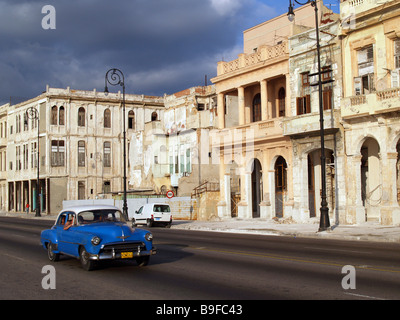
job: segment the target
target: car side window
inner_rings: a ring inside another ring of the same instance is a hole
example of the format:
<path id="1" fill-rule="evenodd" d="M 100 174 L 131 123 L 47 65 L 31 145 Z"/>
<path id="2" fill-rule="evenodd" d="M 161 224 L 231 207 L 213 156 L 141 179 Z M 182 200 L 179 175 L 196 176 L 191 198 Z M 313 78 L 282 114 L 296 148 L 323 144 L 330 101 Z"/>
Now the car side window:
<path id="1" fill-rule="evenodd" d="M 143 206 L 141 207 L 140 208 L 137 212 L 137 214 L 141 214 L 143 210 Z"/>
<path id="2" fill-rule="evenodd" d="M 68 214 L 64 213 L 60 215 L 56 224 L 59 225 L 64 225 L 66 221 L 66 217 L 67 215 Z"/>

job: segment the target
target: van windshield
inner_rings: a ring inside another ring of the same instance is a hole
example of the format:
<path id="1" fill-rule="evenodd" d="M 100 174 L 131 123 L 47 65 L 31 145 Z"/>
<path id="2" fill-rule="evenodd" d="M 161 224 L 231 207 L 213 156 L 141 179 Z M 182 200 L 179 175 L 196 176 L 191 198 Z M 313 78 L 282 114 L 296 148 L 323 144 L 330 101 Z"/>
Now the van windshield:
<path id="1" fill-rule="evenodd" d="M 169 214 L 170 210 L 170 209 L 169 205 L 154 205 L 153 211 L 156 212 L 164 212 L 164 213 L 168 212 Z"/>

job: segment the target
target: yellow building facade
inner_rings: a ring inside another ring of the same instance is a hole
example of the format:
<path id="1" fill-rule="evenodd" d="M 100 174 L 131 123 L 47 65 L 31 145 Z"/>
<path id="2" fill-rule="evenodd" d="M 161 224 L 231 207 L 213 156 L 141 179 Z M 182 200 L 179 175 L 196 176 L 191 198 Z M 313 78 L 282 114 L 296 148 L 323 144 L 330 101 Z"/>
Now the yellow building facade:
<path id="1" fill-rule="evenodd" d="M 400 50 L 400 1 L 386 1 L 381 3 L 365 0 L 363 1 L 341 1 L 341 10 L 342 27 L 339 37 L 342 43 L 343 57 L 343 98 L 341 106 L 341 115 L 345 133 L 347 196 L 347 210 L 345 222 L 351 224 L 369 221 L 379 221 L 382 225 L 400 224 L 400 210 L 398 200 L 399 190 L 400 112 L 399 64 Z"/>

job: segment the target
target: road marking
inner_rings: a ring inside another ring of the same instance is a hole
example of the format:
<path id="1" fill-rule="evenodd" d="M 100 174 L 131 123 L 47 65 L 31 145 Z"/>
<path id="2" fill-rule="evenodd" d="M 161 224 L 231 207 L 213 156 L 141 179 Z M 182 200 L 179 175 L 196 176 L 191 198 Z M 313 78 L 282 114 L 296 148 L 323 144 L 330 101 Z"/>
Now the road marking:
<path id="1" fill-rule="evenodd" d="M 387 299 L 376 297 L 365 295 L 358 294 L 346 292 L 344 292 L 344 294 L 358 297 L 363 298 L 371 299 L 376 300 L 385 300 Z"/>
<path id="2" fill-rule="evenodd" d="M 13 258 L 18 260 L 23 261 L 25 262 L 26 260 L 20 257 L 19 257 L 12 255 L 4 253 L 1 253 L 1 254 L 10 258 Z"/>
<path id="3" fill-rule="evenodd" d="M 364 252 L 356 251 L 341 249 L 330 249 L 326 248 L 312 247 L 303 247 L 306 249 L 318 250 L 325 251 L 331 251 L 342 252 L 355 253 L 372 254 L 372 252 Z"/>
<path id="4" fill-rule="evenodd" d="M 312 263 L 310 264 L 325 265 L 332 266 L 343 267 L 343 264 L 336 263 L 332 262 L 326 262 L 320 261 L 310 260 L 299 258 L 295 258 L 284 256 L 271 255 L 248 252 L 232 251 L 212 249 L 209 248 L 189 247 L 196 250 L 200 250 L 214 252 L 240 255 L 258 257 L 280 260 L 295 262 Z M 380 267 L 376 267 L 364 265 L 356 265 L 355 268 L 366 270 L 385 272 L 394 273 L 400 273 L 400 270 L 395 270 L 387 269 Z"/>

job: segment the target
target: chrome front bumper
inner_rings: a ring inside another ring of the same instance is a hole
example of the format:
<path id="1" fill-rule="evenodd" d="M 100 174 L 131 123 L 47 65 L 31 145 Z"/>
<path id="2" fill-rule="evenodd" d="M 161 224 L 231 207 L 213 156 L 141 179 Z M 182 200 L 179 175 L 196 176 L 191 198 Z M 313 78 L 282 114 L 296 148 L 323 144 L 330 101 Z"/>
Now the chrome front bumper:
<path id="1" fill-rule="evenodd" d="M 122 258 L 121 256 L 121 252 L 116 252 L 116 250 L 112 249 L 111 252 L 101 252 L 98 254 L 90 254 L 89 259 L 92 260 L 110 260 L 121 259 L 125 260 L 131 258 Z M 154 255 L 157 253 L 157 249 L 153 246 L 152 250 L 146 251 L 140 250 L 139 246 L 137 251 L 131 251 L 132 253 L 132 258 L 136 258 L 144 256 L 149 256 Z"/>

